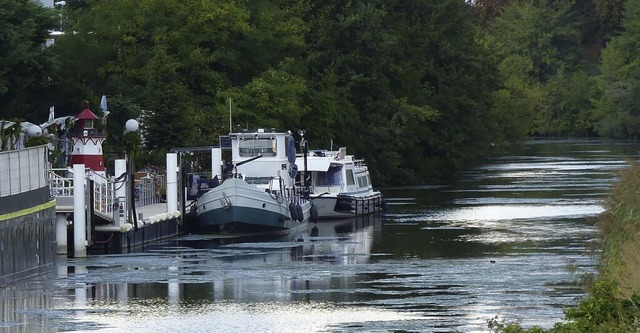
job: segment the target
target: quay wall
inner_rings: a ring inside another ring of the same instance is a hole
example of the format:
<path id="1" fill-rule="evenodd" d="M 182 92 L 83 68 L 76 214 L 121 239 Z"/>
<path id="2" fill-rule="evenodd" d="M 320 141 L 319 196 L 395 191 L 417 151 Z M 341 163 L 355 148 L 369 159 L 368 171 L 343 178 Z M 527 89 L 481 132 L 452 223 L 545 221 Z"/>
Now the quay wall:
<path id="1" fill-rule="evenodd" d="M 51 197 L 46 175 L 47 169 L 46 146 L 35 147 L 12 151 L 0 152 L 0 285 L 8 284 L 24 277 L 41 273 L 53 268 L 56 258 L 55 199 Z"/>

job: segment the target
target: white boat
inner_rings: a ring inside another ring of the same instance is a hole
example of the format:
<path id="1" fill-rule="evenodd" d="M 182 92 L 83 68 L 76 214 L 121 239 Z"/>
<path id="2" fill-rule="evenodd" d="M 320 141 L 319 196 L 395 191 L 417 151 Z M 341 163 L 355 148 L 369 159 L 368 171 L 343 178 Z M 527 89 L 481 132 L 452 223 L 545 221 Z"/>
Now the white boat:
<path id="1" fill-rule="evenodd" d="M 331 219 L 346 218 L 381 211 L 385 205 L 382 193 L 373 189 L 368 169 L 363 159 L 357 159 L 352 155 L 347 155 L 346 147 L 342 147 L 337 151 L 315 150 L 306 153 L 306 163 L 304 154 L 297 156 L 296 163 L 301 166 L 306 165 L 306 172 L 309 172 L 310 192 L 309 196 L 317 210 L 319 219 Z"/>
<path id="2" fill-rule="evenodd" d="M 260 129 L 253 131 L 245 131 L 238 133 L 230 133 L 228 139 L 231 144 L 232 165 L 225 167 L 221 183 L 201 195 L 195 204 L 198 228 L 202 231 L 218 231 L 226 233 L 285 231 L 307 224 L 310 218 L 311 203 L 306 194 L 305 188 L 295 183 L 297 168 L 295 164 L 296 154 L 295 141 L 291 133 L 278 133 L 273 130 Z"/>

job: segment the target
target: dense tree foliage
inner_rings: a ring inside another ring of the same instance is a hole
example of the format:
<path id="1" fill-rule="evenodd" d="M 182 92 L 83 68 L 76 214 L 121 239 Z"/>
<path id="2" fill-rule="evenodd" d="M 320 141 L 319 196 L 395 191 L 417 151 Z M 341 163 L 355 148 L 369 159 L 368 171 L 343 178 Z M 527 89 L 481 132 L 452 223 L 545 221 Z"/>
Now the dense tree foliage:
<path id="1" fill-rule="evenodd" d="M 1 56 L 0 105 L 4 118 L 26 116 L 36 121 L 45 119 L 49 105 L 56 106 L 56 115 L 72 115 L 80 111 L 86 99 L 97 114 L 100 95 L 109 99 L 108 150 L 122 151 L 124 123 L 128 118 L 141 118 L 145 158 L 162 163 L 164 151 L 177 146 L 216 145 L 218 136 L 229 131 L 229 107 L 232 115 L 232 129 L 266 127 L 295 131 L 304 128 L 313 149 L 346 146 L 351 152 L 368 160 L 377 184 L 422 182 L 449 176 L 492 149 L 500 149 L 530 136 L 604 136 L 633 139 L 638 137 L 636 55 L 636 0 L 582 0 L 570 2 L 553 0 L 412 1 L 386 0 L 293 0 L 190 1 L 166 0 L 68 0 L 62 11 L 47 10 L 27 0 L 7 0 L 0 5 L 4 42 Z M 55 23 L 62 16 L 67 34 L 50 47 L 44 47 L 46 33 Z"/>
<path id="2" fill-rule="evenodd" d="M 613 38 L 603 52 L 602 71 L 600 78 L 600 84 L 602 91 L 602 96 L 599 100 L 597 110 L 598 120 L 598 132 L 609 137 L 624 139 L 640 139 L 640 69 L 639 65 L 640 57 L 640 41 L 637 37 L 640 32 L 640 0 L 628 0 L 622 25 L 623 31 L 620 35 Z"/>
<path id="3" fill-rule="evenodd" d="M 37 98 L 50 88 L 52 71 L 55 65 L 54 59 L 44 45 L 49 37 L 50 31 L 54 29 L 59 22 L 57 14 L 52 10 L 43 8 L 37 0 L 8 0 L 0 2 L 0 118 L 8 119 L 16 117 L 30 118 L 40 104 Z"/>
<path id="4" fill-rule="evenodd" d="M 294 76 L 283 70 L 293 65 L 287 59 L 296 54 L 303 44 L 302 32 L 304 27 L 299 18 L 291 17 L 268 2 L 253 2 L 167 1 L 146 0 L 142 1 L 98 1 L 90 6 L 80 6 L 69 13 L 73 23 L 70 28 L 75 32 L 56 43 L 55 49 L 64 59 L 74 59 L 66 62 L 65 85 L 75 87 L 72 91 L 116 96 L 122 103 L 111 107 L 114 114 L 125 114 L 129 117 L 139 116 L 142 109 L 148 111 L 143 123 L 146 148 L 166 150 L 172 147 L 193 145 L 216 144 L 217 136 L 225 132 L 228 114 L 226 104 L 230 97 L 234 103 L 234 120 L 250 126 L 274 126 L 296 115 L 298 119 L 303 109 L 295 101 L 296 91 L 304 88 Z M 113 122 L 112 134 L 119 132 L 126 117 Z"/>
<path id="5" fill-rule="evenodd" d="M 510 3 L 502 8 L 501 15 L 491 22 L 488 31 L 489 35 L 488 40 L 496 58 L 504 87 L 494 93 L 492 117 L 497 132 L 510 133 L 501 141 L 510 141 L 525 134 L 542 135 L 588 135 L 592 132 L 593 122 L 588 119 L 583 119 L 584 113 L 592 108 L 590 100 L 594 81 L 586 72 L 590 65 L 585 61 L 580 48 L 579 21 L 575 21 L 576 11 L 565 2 L 550 2 L 527 1 Z M 499 128 L 511 130 L 498 131 Z"/>
<path id="6" fill-rule="evenodd" d="M 628 1 L 622 0 L 595 0 L 595 9 L 598 20 L 602 28 L 602 33 L 607 39 L 615 34 L 619 31 L 622 19 L 625 9 L 625 3 Z"/>
<path id="7" fill-rule="evenodd" d="M 231 1 L 227 2 L 159 0 L 124 1 L 114 0 L 75 4 L 68 8 L 69 28 L 75 31 L 55 44 L 54 49 L 65 61 L 59 82 L 71 93 L 94 99 L 101 94 L 110 95 L 111 130 L 117 145 L 118 129 L 127 117 L 135 117 L 145 110 L 144 127 L 146 149 L 156 151 L 178 146 L 215 144 L 217 136 L 227 132 L 228 102 L 232 103 L 233 123 L 240 127 L 275 127 L 279 129 L 306 129 L 313 147 L 328 148 L 331 143 L 348 146 L 351 152 L 367 158 L 379 182 L 392 183 L 399 172 L 406 183 L 451 174 L 486 150 L 490 137 L 486 124 L 491 92 L 496 85 L 494 71 L 479 40 L 470 6 L 456 0 L 435 3 L 420 1 L 410 4 L 395 0 L 363 1 Z"/>
<path id="8" fill-rule="evenodd" d="M 318 93 L 329 98 L 324 103 L 328 108 L 317 113 L 310 123 L 322 124 L 320 131 L 331 130 L 328 137 L 321 139 L 326 146 L 330 137 L 364 155 L 375 170 L 384 171 L 376 175 L 379 180 L 390 182 L 399 175 L 406 182 L 438 176 L 445 170 L 458 171 L 464 163 L 475 157 L 475 153 L 485 151 L 488 135 L 485 125 L 488 106 L 488 94 L 494 86 L 491 66 L 477 40 L 470 8 L 457 1 L 417 1 L 410 4 L 400 1 L 377 1 L 337 3 L 333 1 L 312 1 L 305 20 L 310 24 L 308 63 L 311 75 L 309 80 Z"/>

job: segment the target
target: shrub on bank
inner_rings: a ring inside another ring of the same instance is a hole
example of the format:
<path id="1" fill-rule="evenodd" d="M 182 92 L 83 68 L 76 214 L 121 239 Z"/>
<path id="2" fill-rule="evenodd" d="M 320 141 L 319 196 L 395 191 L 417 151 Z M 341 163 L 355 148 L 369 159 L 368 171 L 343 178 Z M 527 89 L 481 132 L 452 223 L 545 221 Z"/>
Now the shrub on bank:
<path id="1" fill-rule="evenodd" d="M 588 294 L 577 306 L 566 311 L 565 321 L 555 324 L 549 331 L 538 327 L 524 328 L 518 324 L 499 321 L 495 318 L 489 321 L 489 328 L 492 332 L 509 333 L 576 333 L 599 332 L 615 333 L 640 332 L 640 164 L 634 161 L 629 161 L 630 166 L 621 172 L 619 181 L 617 181 L 605 206 L 606 210 L 598 218 L 597 224 L 600 234 L 598 246 L 600 253 L 598 269 L 599 273 L 594 282 L 587 287 Z"/>

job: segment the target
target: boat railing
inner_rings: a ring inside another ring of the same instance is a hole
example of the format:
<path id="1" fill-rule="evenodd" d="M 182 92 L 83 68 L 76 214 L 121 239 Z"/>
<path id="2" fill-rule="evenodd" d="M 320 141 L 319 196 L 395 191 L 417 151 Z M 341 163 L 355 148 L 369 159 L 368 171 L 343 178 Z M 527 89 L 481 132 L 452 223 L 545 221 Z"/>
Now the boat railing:
<path id="1" fill-rule="evenodd" d="M 306 189 L 302 186 L 300 186 L 291 189 L 291 200 L 300 202 L 304 202 L 308 200 L 307 193 Z"/>

